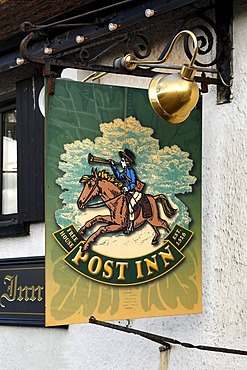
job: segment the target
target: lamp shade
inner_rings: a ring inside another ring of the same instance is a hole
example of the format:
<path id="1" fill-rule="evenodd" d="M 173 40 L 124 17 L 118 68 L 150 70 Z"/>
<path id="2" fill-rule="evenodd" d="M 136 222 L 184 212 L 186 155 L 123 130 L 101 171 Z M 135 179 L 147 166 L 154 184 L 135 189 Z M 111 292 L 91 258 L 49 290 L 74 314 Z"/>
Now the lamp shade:
<path id="1" fill-rule="evenodd" d="M 196 71 L 193 67 L 183 66 L 181 72 L 165 76 L 162 74 L 157 75 L 151 80 L 148 91 L 150 102 L 155 112 L 163 119 L 174 124 L 178 124 L 185 121 L 197 103 L 199 96 L 199 88 L 194 80 L 194 76 Z"/>

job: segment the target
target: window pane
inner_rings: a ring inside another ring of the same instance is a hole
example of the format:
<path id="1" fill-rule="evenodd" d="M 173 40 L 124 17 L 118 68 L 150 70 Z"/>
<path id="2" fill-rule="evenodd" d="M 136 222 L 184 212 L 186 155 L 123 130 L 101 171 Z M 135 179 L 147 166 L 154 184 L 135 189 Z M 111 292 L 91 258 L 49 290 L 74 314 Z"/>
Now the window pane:
<path id="1" fill-rule="evenodd" d="M 16 110 L 12 110 L 2 114 L 3 120 L 3 164 L 2 195 L 2 214 L 6 214 L 17 213 L 17 152 L 16 129 Z"/>

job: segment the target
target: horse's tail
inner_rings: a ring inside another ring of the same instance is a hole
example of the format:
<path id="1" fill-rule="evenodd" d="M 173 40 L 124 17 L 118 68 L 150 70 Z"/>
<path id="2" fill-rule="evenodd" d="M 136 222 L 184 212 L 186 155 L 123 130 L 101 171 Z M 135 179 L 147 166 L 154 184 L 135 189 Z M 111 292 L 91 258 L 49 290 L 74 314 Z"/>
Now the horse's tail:
<path id="1" fill-rule="evenodd" d="M 164 212 L 167 217 L 171 218 L 175 215 L 178 210 L 178 209 L 173 208 L 171 204 L 166 196 L 162 194 L 160 194 L 155 196 L 154 197 L 155 201 L 160 200 L 162 207 Z"/>

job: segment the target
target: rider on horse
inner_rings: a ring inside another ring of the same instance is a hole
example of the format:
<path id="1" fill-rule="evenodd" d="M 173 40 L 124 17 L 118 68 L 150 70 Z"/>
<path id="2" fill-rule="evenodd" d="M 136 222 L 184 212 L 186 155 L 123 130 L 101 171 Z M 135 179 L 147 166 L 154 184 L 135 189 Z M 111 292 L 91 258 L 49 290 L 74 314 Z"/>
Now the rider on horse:
<path id="1" fill-rule="evenodd" d="M 135 157 L 134 153 L 129 150 L 130 149 L 125 148 L 124 151 L 119 151 L 119 155 L 121 159 L 120 163 L 124 171 L 120 172 L 117 168 L 116 163 L 112 160 L 109 161 L 114 174 L 118 180 L 121 180 L 125 182 L 125 186 L 123 187 L 123 191 L 130 194 L 130 199 L 128 204 L 129 216 L 128 225 L 126 233 L 131 233 L 134 229 L 134 208 L 140 200 L 142 196 L 141 192 L 144 186 L 144 183 L 137 179 L 136 173 L 132 166 L 135 164 Z"/>

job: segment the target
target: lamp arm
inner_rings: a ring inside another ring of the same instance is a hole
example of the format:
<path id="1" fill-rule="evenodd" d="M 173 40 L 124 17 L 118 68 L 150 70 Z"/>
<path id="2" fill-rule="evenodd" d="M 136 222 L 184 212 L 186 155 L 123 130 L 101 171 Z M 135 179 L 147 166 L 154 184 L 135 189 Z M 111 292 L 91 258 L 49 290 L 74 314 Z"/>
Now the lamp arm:
<path id="1" fill-rule="evenodd" d="M 192 67 L 196 58 L 198 51 L 198 42 L 196 37 L 194 33 L 188 30 L 182 30 L 174 37 L 165 55 L 161 60 L 151 61 L 145 61 L 141 60 L 133 59 L 133 56 L 131 54 L 127 54 L 123 59 L 123 64 L 125 68 L 129 70 L 133 70 L 140 64 L 144 65 L 145 64 L 161 64 L 165 62 L 168 59 L 175 44 L 183 35 L 187 34 L 191 36 L 193 40 L 194 46 L 194 51 L 188 67 Z"/>

